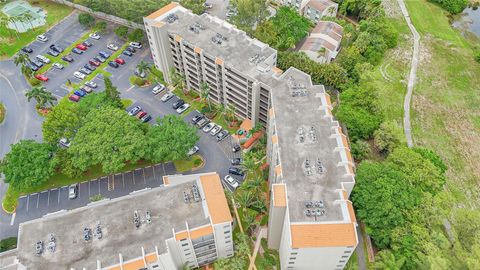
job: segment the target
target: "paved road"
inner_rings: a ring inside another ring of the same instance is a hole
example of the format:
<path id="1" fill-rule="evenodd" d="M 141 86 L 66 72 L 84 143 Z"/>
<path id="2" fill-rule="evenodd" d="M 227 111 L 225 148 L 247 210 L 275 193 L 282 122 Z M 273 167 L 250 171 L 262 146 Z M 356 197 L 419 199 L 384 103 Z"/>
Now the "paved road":
<path id="1" fill-rule="evenodd" d="M 413 141 L 411 133 L 410 109 L 413 90 L 415 83 L 419 60 L 419 48 L 420 36 L 416 29 L 411 21 L 408 11 L 405 4 L 404 0 L 397 0 L 400 7 L 403 15 L 412 33 L 414 39 L 412 59 L 411 62 L 411 68 L 408 81 L 407 92 L 404 101 L 404 130 L 407 142 L 408 147 L 413 147 Z"/>
<path id="2" fill-rule="evenodd" d="M 208 9 L 207 12 L 208 13 L 221 19 L 225 20 L 226 18 L 227 8 L 229 4 L 229 0 L 207 0 L 207 4 L 208 3 L 214 4 L 213 5 L 212 9 Z"/>

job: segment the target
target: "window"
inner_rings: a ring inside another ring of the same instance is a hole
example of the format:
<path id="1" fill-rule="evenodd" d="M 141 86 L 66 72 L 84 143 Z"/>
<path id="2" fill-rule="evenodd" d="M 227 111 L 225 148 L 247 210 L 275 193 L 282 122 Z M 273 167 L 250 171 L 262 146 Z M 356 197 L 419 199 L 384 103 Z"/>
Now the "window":
<path id="1" fill-rule="evenodd" d="M 189 244 L 187 243 L 183 243 L 182 246 L 187 246 Z"/>
<path id="2" fill-rule="evenodd" d="M 230 233 L 230 230 L 226 231 L 223 233 L 226 234 Z"/>
<path id="3" fill-rule="evenodd" d="M 296 262 L 288 262 L 288 264 L 294 264 Z"/>
<path id="4" fill-rule="evenodd" d="M 345 261 L 346 260 L 343 260 L 339 261 L 339 263 L 344 263 Z"/>
<path id="5" fill-rule="evenodd" d="M 349 250 L 344 251 L 345 254 L 351 253 L 353 251 Z"/>
<path id="6" fill-rule="evenodd" d="M 232 240 L 228 240 L 224 242 L 227 244 L 232 242 L 230 241 Z"/>
<path id="7" fill-rule="evenodd" d="M 187 256 L 191 255 L 190 251 L 189 253 L 186 253 L 185 256 Z"/>
<path id="8" fill-rule="evenodd" d="M 296 260 L 296 257 L 290 257 L 289 260 Z"/>
<path id="9" fill-rule="evenodd" d="M 340 258 L 348 258 L 350 256 L 343 256 Z"/>

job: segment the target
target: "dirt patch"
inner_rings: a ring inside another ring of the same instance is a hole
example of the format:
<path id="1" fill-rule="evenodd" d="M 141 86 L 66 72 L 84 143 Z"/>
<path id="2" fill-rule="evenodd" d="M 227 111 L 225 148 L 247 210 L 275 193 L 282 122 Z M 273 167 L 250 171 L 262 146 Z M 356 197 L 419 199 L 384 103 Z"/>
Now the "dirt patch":
<path id="1" fill-rule="evenodd" d="M 385 11 L 385 13 L 388 17 L 395 18 L 399 18 L 403 16 L 400 8 L 398 4 L 397 0 L 383 0 L 381 4 Z"/>

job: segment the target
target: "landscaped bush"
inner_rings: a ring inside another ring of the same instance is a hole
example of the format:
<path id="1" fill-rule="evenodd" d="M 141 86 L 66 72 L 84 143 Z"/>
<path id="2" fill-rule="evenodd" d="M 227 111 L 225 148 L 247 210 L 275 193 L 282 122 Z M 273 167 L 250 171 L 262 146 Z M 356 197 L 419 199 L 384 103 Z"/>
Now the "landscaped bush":
<path id="1" fill-rule="evenodd" d="M 38 86 L 42 83 L 41 82 L 35 78 L 29 78 L 28 80 L 29 84 L 33 87 Z"/>
<path id="2" fill-rule="evenodd" d="M 461 12 L 466 8 L 468 4 L 468 0 L 428 0 L 430 1 L 438 4 L 443 8 L 449 12 L 453 14 L 456 14 Z"/>
<path id="3" fill-rule="evenodd" d="M 199 158 L 195 158 L 197 159 L 194 159 L 193 163 L 195 167 L 197 167 L 201 165 L 202 164 L 202 160 Z"/>
<path id="4" fill-rule="evenodd" d="M 146 82 L 147 81 L 139 77 L 135 77 L 134 81 L 135 85 L 140 86 L 146 85 L 145 84 Z"/>
<path id="5" fill-rule="evenodd" d="M 17 245 L 17 238 L 15 237 L 11 237 L 7 238 L 0 240 L 0 252 L 3 252 L 8 250 L 15 249 Z"/>

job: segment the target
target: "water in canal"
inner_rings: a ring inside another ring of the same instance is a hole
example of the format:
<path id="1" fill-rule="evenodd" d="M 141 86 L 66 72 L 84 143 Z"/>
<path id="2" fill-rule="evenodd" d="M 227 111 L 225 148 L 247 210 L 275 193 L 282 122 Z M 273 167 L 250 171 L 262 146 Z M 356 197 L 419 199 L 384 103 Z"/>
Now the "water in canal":
<path id="1" fill-rule="evenodd" d="M 459 15 L 453 23 L 453 26 L 457 28 L 461 28 L 463 30 L 467 30 L 473 33 L 478 37 L 480 37 L 480 8 L 473 9 L 475 8 L 469 7 L 468 7 Z"/>

